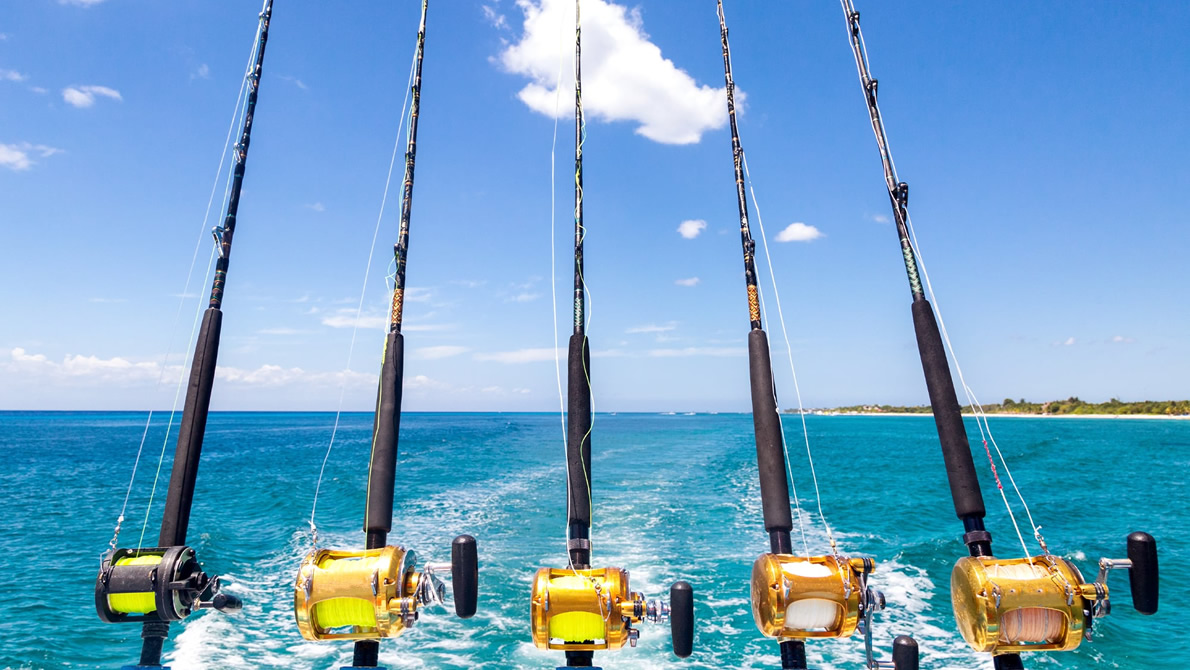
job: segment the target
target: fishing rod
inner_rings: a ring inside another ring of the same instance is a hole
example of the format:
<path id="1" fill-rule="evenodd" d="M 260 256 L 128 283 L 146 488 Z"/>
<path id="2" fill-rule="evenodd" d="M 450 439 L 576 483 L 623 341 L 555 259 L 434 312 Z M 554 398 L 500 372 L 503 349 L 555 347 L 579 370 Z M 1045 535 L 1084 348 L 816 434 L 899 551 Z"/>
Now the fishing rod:
<path id="1" fill-rule="evenodd" d="M 404 343 L 401 329 L 414 174 L 428 0 L 423 0 L 418 32 L 398 239 L 394 247 L 395 279 L 376 401 L 363 530 L 366 535 L 365 550 L 312 549 L 302 561 L 295 584 L 295 615 L 301 635 L 308 640 L 355 639 L 352 668 L 370 668 L 378 666 L 379 639 L 398 636 L 418 621 L 420 608 L 445 602 L 445 586 L 437 574 L 450 570 L 455 613 L 462 618 L 472 617 L 477 610 L 478 568 L 476 538 L 461 534 L 452 541 L 450 564 L 427 563 L 419 573 L 414 552 L 387 542 L 392 527 L 395 481 L 402 394 Z"/>
<path id="2" fill-rule="evenodd" d="M 791 535 L 793 526 L 782 427 L 778 412 L 769 343 L 763 326 L 755 261 L 755 242 L 751 234 L 745 185 L 744 156 L 737 125 L 731 54 L 722 0 L 717 1 L 725 79 L 750 326 L 748 341 L 750 384 L 764 527 L 769 534 L 770 552 L 759 557 L 753 565 L 751 580 L 751 604 L 755 621 L 762 634 L 779 641 L 782 669 L 807 669 L 805 640 L 816 638 L 849 638 L 860 628 L 864 634 L 866 668 L 876 669 L 918 670 L 918 647 L 910 636 L 899 636 L 894 642 L 892 663 L 874 658 L 872 634 L 872 615 L 886 607 L 884 595 L 868 586 L 868 578 L 876 566 L 872 558 L 841 556 L 831 539 L 832 556 L 794 556 Z"/>
<path id="3" fill-rule="evenodd" d="M 1106 616 L 1111 610 L 1106 576 L 1111 569 L 1128 569 L 1134 607 L 1143 614 L 1155 614 L 1158 606 L 1158 564 L 1155 540 L 1147 533 L 1135 532 L 1126 537 L 1127 559 L 1100 559 L 1097 580 L 1088 583 L 1072 562 L 1051 554 L 1036 525 L 1035 535 L 1043 554 L 1016 559 L 994 558 L 991 545 L 992 537 L 984 525 L 985 507 L 946 354 L 946 349 L 933 306 L 925 296 L 908 210 L 908 186 L 896 173 L 877 99 L 878 82 L 871 75 L 858 12 L 850 0 L 841 0 L 852 50 L 878 148 L 912 296 L 912 316 L 922 366 L 957 517 L 962 521 L 969 556 L 960 558 L 951 575 L 952 606 L 962 636 L 975 651 L 993 653 L 996 670 L 1016 670 L 1024 667 L 1019 652 L 1073 650 L 1085 639 L 1090 640 L 1094 619 Z M 998 488 L 1003 490 L 993 461 L 992 468 Z"/>
<path id="4" fill-rule="evenodd" d="M 244 176 L 264 61 L 264 47 L 269 38 L 269 22 L 273 14 L 273 0 L 264 0 L 248 77 L 248 97 L 244 110 L 243 124 L 234 153 L 234 165 L 223 225 L 214 228 L 213 234 L 219 254 L 209 304 L 203 316 L 190 373 L 165 505 L 156 547 L 117 547 L 113 538 L 111 551 L 105 552 L 95 584 L 95 609 L 100 619 L 109 622 L 141 622 L 140 668 L 159 668 L 170 621 L 180 621 L 197 609 L 214 609 L 224 613 L 237 612 L 244 605 L 236 596 L 222 592 L 219 575 L 208 575 L 186 538 L 205 433 L 219 350 L 219 335 L 223 322 L 223 297 Z"/>
<path id="5" fill-rule="evenodd" d="M 632 626 L 646 620 L 655 623 L 669 620 L 673 653 L 683 659 L 691 654 L 693 642 L 693 588 L 688 582 L 678 581 L 671 585 L 669 603 L 650 599 L 630 589 L 628 570 L 617 567 L 591 568 L 591 440 L 592 430 L 589 344 L 586 329 L 583 241 L 586 233 L 583 220 L 583 150 L 585 130 L 581 83 L 581 23 L 580 0 L 576 0 L 575 51 L 575 206 L 573 332 L 569 340 L 566 455 L 567 467 L 567 569 L 541 568 L 536 572 L 531 591 L 531 623 L 533 643 L 539 648 L 565 651 L 566 667 L 592 667 L 595 650 L 620 650 L 626 643 L 635 648 L 640 632 Z"/>
<path id="6" fill-rule="evenodd" d="M 216 368 L 222 318 L 222 304 L 268 34 L 273 1 L 266 0 L 259 16 L 258 32 L 247 81 L 248 92 L 240 134 L 233 153 L 235 162 L 223 225 L 213 229 L 218 255 L 208 308 L 203 316 L 193 359 L 157 547 L 116 548 L 114 538 L 112 549 L 103 556 L 94 592 L 98 616 L 107 623 L 142 622 L 142 648 L 138 667 L 160 667 L 164 641 L 168 636 L 170 622 L 182 620 L 196 609 L 213 609 L 227 614 L 241 610 L 242 602 L 238 597 L 222 592 L 220 576 L 205 573 L 194 549 L 185 545 Z"/>

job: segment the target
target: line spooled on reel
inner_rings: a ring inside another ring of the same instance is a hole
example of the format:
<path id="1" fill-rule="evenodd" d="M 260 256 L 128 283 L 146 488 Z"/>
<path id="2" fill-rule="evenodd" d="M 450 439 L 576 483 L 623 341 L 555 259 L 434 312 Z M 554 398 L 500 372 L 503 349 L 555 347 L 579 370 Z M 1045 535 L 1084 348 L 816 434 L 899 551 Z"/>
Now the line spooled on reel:
<path id="1" fill-rule="evenodd" d="M 118 548 L 114 537 L 111 550 L 104 554 L 95 585 L 95 607 L 100 620 L 110 623 L 138 622 L 142 624 L 142 646 L 139 664 L 135 668 L 160 667 L 164 641 L 168 635 L 170 622 L 182 620 L 198 609 L 212 609 L 229 614 L 242 609 L 241 599 L 223 591 L 221 578 L 205 572 L 193 548 L 185 545 L 216 368 L 223 313 L 221 309 L 250 141 L 273 5 L 273 0 L 264 0 L 251 60 L 247 74 L 247 95 L 242 114 L 242 123 L 233 154 L 234 163 L 223 224 L 213 230 L 218 255 L 208 308 L 204 311 L 192 361 L 183 411 L 157 547 Z"/>
<path id="2" fill-rule="evenodd" d="M 947 356 L 955 357 L 943 323 L 925 292 L 934 295 L 916 243 L 908 210 L 909 185 L 897 176 L 877 99 L 878 83 L 871 75 L 858 12 L 851 0 L 840 0 L 847 24 L 849 40 L 880 155 L 912 298 L 911 310 L 920 357 L 957 517 L 962 521 L 968 556 L 959 559 L 951 573 L 951 595 L 954 614 L 961 634 L 972 649 L 993 654 L 996 670 L 1022 669 L 1021 651 L 1071 651 L 1090 638 L 1094 620 L 1111 612 L 1107 575 L 1113 569 L 1128 569 L 1134 607 L 1143 614 L 1155 614 L 1158 606 L 1158 564 L 1155 540 L 1145 532 L 1134 532 L 1127 537 L 1125 559 L 1101 558 L 1098 578 L 1088 583 L 1073 562 L 1052 554 L 1033 521 L 1023 497 L 1017 489 L 1042 553 L 1030 556 L 1021 534 L 1024 558 L 1004 559 L 993 557 L 990 532 L 984 527 L 985 507 Z M 956 356 L 955 364 L 978 425 L 996 483 L 1015 526 L 1016 522 L 987 443 L 1000 453 L 982 411 L 963 378 Z M 1002 459 L 1001 463 L 1014 489 L 1016 485 Z"/>
<path id="3" fill-rule="evenodd" d="M 755 242 L 751 233 L 745 184 L 745 159 L 737 127 L 731 54 L 722 0 L 717 1 L 725 79 L 750 325 L 748 345 L 752 405 L 764 524 L 769 534 L 771 552 L 763 554 L 754 562 L 751 577 L 751 605 L 756 626 L 764 636 L 779 640 L 782 669 L 807 669 L 805 639 L 848 638 L 861 629 L 864 635 L 866 668 L 918 669 L 918 644 L 909 636 L 899 636 L 894 642 L 892 663 L 874 658 L 871 617 L 885 608 L 885 596 L 868 585 L 868 577 L 876 568 L 872 558 L 839 555 L 832 536 L 830 555 L 794 555 L 791 536 L 793 526 L 783 430 L 778 412 L 769 343 L 763 324 L 755 257 Z"/>
<path id="4" fill-rule="evenodd" d="M 394 247 L 395 273 L 388 332 L 385 339 L 374 421 L 364 526 L 366 541 L 363 550 L 335 550 L 316 547 L 303 558 L 294 585 L 294 612 L 299 631 L 306 640 L 355 640 L 352 668 L 377 667 L 380 639 L 398 636 L 415 624 L 423 607 L 442 604 L 447 596 L 441 576 L 450 573 L 455 614 L 463 619 L 473 616 L 477 610 L 478 566 L 476 538 L 460 534 L 452 543 L 450 564 L 426 563 L 419 571 L 415 551 L 387 543 L 392 526 L 394 492 L 402 393 L 404 341 L 401 331 L 421 89 L 421 79 L 428 1 L 423 0 L 417 39 L 398 239 Z"/>
<path id="5" fill-rule="evenodd" d="M 645 621 L 670 624 L 673 654 L 685 658 L 693 652 L 693 587 L 686 581 L 675 582 L 670 588 L 669 602 L 647 599 L 643 594 L 631 590 L 628 570 L 616 567 L 596 568 L 591 566 L 591 445 L 592 423 L 589 344 L 586 334 L 586 325 L 583 241 L 584 235 L 582 153 L 585 137 L 581 84 L 581 23 L 580 0 L 576 0 L 575 49 L 575 166 L 574 329 L 569 341 L 567 376 L 568 381 L 566 458 L 567 464 L 567 544 L 568 568 L 539 568 L 533 579 L 530 597 L 531 638 L 537 648 L 565 651 L 566 667 L 592 667 L 594 651 L 611 651 L 636 645 L 640 632 L 634 626 Z"/>

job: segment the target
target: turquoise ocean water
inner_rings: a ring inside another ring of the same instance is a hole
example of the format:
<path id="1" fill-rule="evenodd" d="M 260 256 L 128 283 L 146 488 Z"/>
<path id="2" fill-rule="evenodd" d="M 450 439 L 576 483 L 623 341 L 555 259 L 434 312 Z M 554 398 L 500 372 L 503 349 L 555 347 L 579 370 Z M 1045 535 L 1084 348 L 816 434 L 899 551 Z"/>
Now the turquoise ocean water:
<path id="1" fill-rule="evenodd" d="M 695 585 L 697 622 L 694 656 L 681 662 L 668 652 L 668 627 L 644 625 L 639 647 L 595 657 L 604 668 L 778 668 L 777 645 L 759 636 L 750 617 L 747 582 L 751 563 L 768 545 L 762 526 L 750 415 L 599 414 L 594 427 L 594 563 L 629 568 L 634 589 L 658 596 L 678 577 Z M 535 650 L 528 635 L 528 582 L 538 566 L 560 566 L 564 556 L 564 482 L 560 418 L 546 414 L 409 414 L 403 419 L 393 540 L 417 551 L 423 559 L 448 560 L 450 540 L 463 531 L 478 537 L 481 567 L 479 614 L 466 622 L 439 608 L 399 640 L 383 642 L 381 660 L 391 668 L 553 668 L 562 654 Z M 114 668 L 137 660 L 139 626 L 102 625 L 93 611 L 93 584 L 101 552 L 110 541 L 145 420 L 139 413 L 8 413 L 0 413 L 0 668 Z M 1186 478 L 1190 471 L 1190 421 L 992 418 L 1000 444 L 1054 552 L 1072 558 L 1092 576 L 1099 556 L 1124 556 L 1124 536 L 1145 529 L 1157 537 L 1162 565 L 1162 612 L 1146 618 L 1132 610 L 1126 576 L 1113 578 L 1115 612 L 1096 624 L 1096 639 L 1072 653 L 1026 659 L 1027 668 L 1174 668 L 1190 653 L 1180 622 L 1190 580 Z M 309 548 L 307 519 L 333 413 L 215 413 L 210 419 L 189 539 L 208 569 L 230 577 L 246 608 L 234 618 L 207 612 L 174 626 L 166 649 L 173 668 L 334 668 L 350 662 L 350 643 L 306 643 L 299 637 L 291 612 L 292 584 L 299 559 Z M 809 417 L 824 512 L 846 553 L 874 555 L 879 564 L 873 582 L 890 601 L 874 627 L 883 656 L 895 634 L 912 633 L 922 646 L 923 668 L 991 668 L 990 662 L 969 652 L 953 627 L 948 590 L 949 568 L 963 552 L 931 419 L 927 417 Z M 325 544 L 355 547 L 360 542 L 371 415 L 345 414 L 319 502 L 318 524 Z M 165 416 L 151 429 L 121 538 L 121 546 L 137 544 L 164 434 Z M 795 421 L 785 420 L 811 550 L 827 547 Z M 981 472 L 997 554 L 1016 557 L 1023 553 L 984 465 Z M 809 643 L 812 668 L 861 668 L 860 636 L 850 640 Z M 173 447 L 171 438 L 144 544 L 155 541 Z"/>

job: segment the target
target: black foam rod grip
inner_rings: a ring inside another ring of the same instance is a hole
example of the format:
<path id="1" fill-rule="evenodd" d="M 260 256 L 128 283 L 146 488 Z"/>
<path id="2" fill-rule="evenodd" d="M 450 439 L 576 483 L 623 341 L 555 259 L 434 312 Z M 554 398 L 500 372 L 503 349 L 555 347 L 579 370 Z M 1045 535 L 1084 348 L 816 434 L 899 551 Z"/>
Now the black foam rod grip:
<path id="1" fill-rule="evenodd" d="M 452 543 L 452 584 L 454 605 L 456 614 L 461 618 L 469 618 L 477 612 L 478 583 L 478 569 L 477 546 L 475 538 L 469 535 L 459 535 Z"/>
<path id="2" fill-rule="evenodd" d="M 1142 532 L 1133 532 L 1127 538 L 1127 554 L 1132 564 L 1129 574 L 1132 597 L 1135 609 L 1143 614 L 1150 615 L 1155 614 L 1158 609 L 1159 587 L 1158 574 L 1158 559 L 1155 539 L 1149 534 Z"/>
<path id="3" fill-rule="evenodd" d="M 748 340 L 751 393 L 755 437 L 765 531 L 790 531 L 792 527 L 788 480 L 786 472 L 781 426 L 777 411 L 768 340 L 764 330 L 755 329 L 749 332 Z"/>
<path id="4" fill-rule="evenodd" d="M 403 336 L 398 331 L 387 333 L 378 388 L 369 470 L 364 530 L 371 536 L 386 534 L 391 530 L 394 493 L 395 472 L 398 452 L 398 442 L 401 411 L 403 368 Z"/>
<path id="5" fill-rule="evenodd" d="M 591 522 L 591 401 L 589 344 L 585 335 L 576 333 L 569 339 L 568 367 L 567 450 L 568 496 L 568 524 L 578 524 L 589 529 Z"/>
<path id="6" fill-rule="evenodd" d="M 972 455 L 941 336 L 931 305 L 927 300 L 915 300 L 911 306 L 921 361 L 957 516 L 962 519 L 970 517 L 983 518 L 986 513 Z"/>
<path id="7" fill-rule="evenodd" d="M 918 645 L 912 637 L 906 635 L 902 635 L 894 639 L 892 657 L 895 670 L 918 670 L 919 666 L 919 654 Z"/>
<path id="8" fill-rule="evenodd" d="M 222 311 L 209 307 L 204 314 L 192 362 L 182 417 L 159 538 L 159 546 L 165 547 L 185 545 L 194 492 L 203 444 L 217 361 L 221 329 Z"/>
<path id="9" fill-rule="evenodd" d="M 691 584 L 685 581 L 677 581 L 670 588 L 670 617 L 672 648 L 675 655 L 681 658 L 686 658 L 692 654 L 694 626 L 693 591 Z"/>

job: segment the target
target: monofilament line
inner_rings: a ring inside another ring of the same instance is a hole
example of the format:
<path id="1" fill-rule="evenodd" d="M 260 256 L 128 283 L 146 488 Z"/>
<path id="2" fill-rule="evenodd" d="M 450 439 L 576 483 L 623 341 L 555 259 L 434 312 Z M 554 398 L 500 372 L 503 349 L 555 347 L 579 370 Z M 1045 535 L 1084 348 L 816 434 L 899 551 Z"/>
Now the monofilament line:
<path id="1" fill-rule="evenodd" d="M 205 238 L 214 196 L 226 161 L 227 152 L 240 110 L 249 71 L 245 71 L 229 124 L 216 174 L 213 180 L 206 208 L 200 226 L 184 286 L 179 296 L 178 306 L 169 333 L 168 343 L 162 358 L 161 368 L 153 389 L 158 388 L 165 376 L 169 361 L 173 353 L 174 338 L 183 308 L 188 296 L 191 282 L 199 251 Z M 154 411 L 150 408 L 135 457 L 134 465 L 110 546 L 115 549 L 128 504 Z M 248 65 L 250 70 L 255 49 L 255 41 Z M 179 376 L 179 385 L 184 377 Z M 184 368 L 179 375 L 184 375 Z"/>
<path id="2" fill-rule="evenodd" d="M 399 123 L 387 173 L 385 184 L 366 263 L 357 309 L 353 323 L 346 365 L 341 382 L 337 409 L 328 446 L 321 464 L 311 508 L 309 523 L 312 544 L 317 545 L 317 530 L 315 520 L 316 508 L 325 471 L 334 443 L 340 422 L 347 381 L 351 371 L 352 360 L 369 277 L 379 231 L 385 210 L 395 164 L 395 159 L 399 152 L 402 140 L 401 132 L 405 124 L 407 107 L 411 91 L 417 52 L 415 47 L 413 59 L 411 61 Z"/>
<path id="3" fill-rule="evenodd" d="M 966 382 L 945 325 L 914 230 L 911 218 L 906 210 L 905 223 L 910 235 L 910 244 L 915 255 L 930 298 L 931 306 L 938 322 L 947 352 L 952 360 L 984 442 L 985 451 L 990 440 L 1028 517 L 1036 538 L 1044 553 L 1049 553 L 1039 528 L 1034 521 L 1026 501 L 1021 493 L 993 436 L 982 407 Z M 887 133 L 876 97 L 864 91 L 872 112 L 871 124 L 884 164 L 885 178 L 890 194 L 897 188 L 899 183 Z M 862 86 L 873 80 L 870 73 L 869 57 L 862 31 L 856 22 L 854 31 L 855 59 L 858 75 Z M 995 472 L 995 465 L 989 450 L 988 455 L 1000 494 L 1022 545 L 1026 558 L 1029 552 L 1010 504 Z M 850 0 L 840 0 L 847 22 L 848 40 L 853 38 L 851 18 L 855 10 Z"/>

